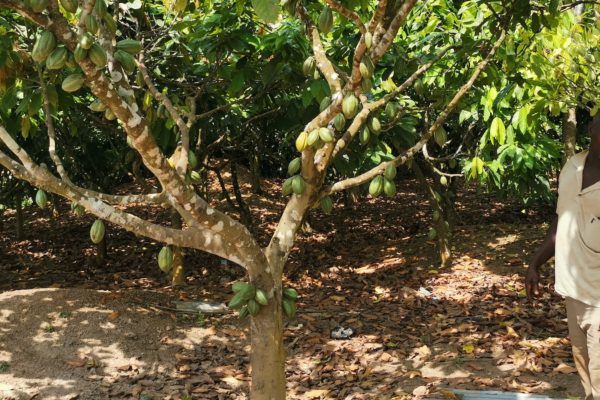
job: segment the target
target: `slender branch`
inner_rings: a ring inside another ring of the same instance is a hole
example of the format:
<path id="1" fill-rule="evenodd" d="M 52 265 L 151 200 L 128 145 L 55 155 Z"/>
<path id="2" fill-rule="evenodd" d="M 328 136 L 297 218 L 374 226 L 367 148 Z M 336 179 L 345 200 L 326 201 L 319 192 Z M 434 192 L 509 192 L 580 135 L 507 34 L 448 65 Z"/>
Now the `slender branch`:
<path id="1" fill-rule="evenodd" d="M 341 139 L 338 140 L 332 154 L 332 158 L 335 158 L 352 140 L 356 135 L 359 129 L 364 123 L 371 112 L 384 105 L 392 99 L 396 97 L 412 86 L 417 79 L 447 54 L 449 50 L 453 48 L 452 46 L 448 46 L 441 51 L 429 62 L 420 67 L 395 90 L 389 93 L 382 98 L 365 106 L 357 115 L 350 126 L 344 134 Z"/>
<path id="2" fill-rule="evenodd" d="M 143 51 L 139 53 L 139 58 L 137 61 L 137 66 L 143 77 L 145 83 L 153 97 L 164 105 L 177 125 L 181 134 L 181 156 L 177 159 L 176 170 L 182 176 L 184 176 L 188 167 L 189 143 L 189 128 L 181 116 L 168 97 L 158 90 L 153 83 L 150 77 L 147 69 L 144 63 L 144 53 Z"/>
<path id="3" fill-rule="evenodd" d="M 429 129 L 416 144 L 402 154 L 390 161 L 383 163 L 360 175 L 340 181 L 324 189 L 320 195 L 323 196 L 351 188 L 367 182 L 383 172 L 388 165 L 392 164 L 398 166 L 403 164 L 410 159 L 430 140 L 433 135 L 446 120 L 450 114 L 456 107 L 460 101 L 473 85 L 481 73 L 487 66 L 506 37 L 506 32 L 504 30 L 490 51 L 485 59 L 481 61 L 473 73 L 471 77 L 458 91 L 450 102 L 438 117 Z"/>
<path id="4" fill-rule="evenodd" d="M 368 30 L 372 35 L 385 14 L 386 8 L 387 8 L 388 0 L 379 0 L 376 11 L 375 12 L 368 26 Z"/>
<path id="5" fill-rule="evenodd" d="M 346 8 L 340 3 L 334 0 L 323 0 L 328 4 L 330 8 L 336 11 L 341 15 L 352 21 L 356 24 L 362 34 L 366 33 L 366 28 L 362 20 L 359 15 L 355 12 Z M 383 0 L 386 1 L 388 0 Z"/>
<path id="6" fill-rule="evenodd" d="M 47 91 L 47 86 L 43 78 L 41 70 L 39 73 L 40 81 L 43 97 L 43 101 L 45 117 L 49 142 L 48 145 L 48 150 L 51 158 L 54 163 L 61 178 L 66 182 L 70 184 L 72 183 L 63 165 L 62 161 L 56 152 L 56 137 L 54 123 L 53 124 L 51 109 Z"/>
<path id="7" fill-rule="evenodd" d="M 336 93 L 341 93 L 341 83 L 339 75 L 335 71 L 335 69 L 332 63 L 327 57 L 325 50 L 321 41 L 319 32 L 315 25 L 313 24 L 304 7 L 302 6 L 298 6 L 300 16 L 305 24 L 311 38 L 313 51 L 315 58 L 317 67 L 321 72 L 330 86 L 332 95 Z"/>
<path id="8" fill-rule="evenodd" d="M 375 49 L 371 53 L 373 63 L 377 63 L 390 46 L 397 34 L 399 29 L 405 22 L 408 15 L 418 0 L 406 0 L 402 5 L 387 30 L 376 44 Z"/>

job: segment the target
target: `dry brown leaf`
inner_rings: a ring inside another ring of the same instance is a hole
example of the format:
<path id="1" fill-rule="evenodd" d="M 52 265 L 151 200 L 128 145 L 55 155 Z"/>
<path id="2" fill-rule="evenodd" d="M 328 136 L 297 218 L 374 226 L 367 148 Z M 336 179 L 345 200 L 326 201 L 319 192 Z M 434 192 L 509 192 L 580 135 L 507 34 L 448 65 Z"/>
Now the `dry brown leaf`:
<path id="1" fill-rule="evenodd" d="M 566 374 L 570 374 L 577 373 L 577 369 L 564 363 L 562 363 L 557 366 L 557 367 L 553 369 L 553 372 L 558 373 Z"/>
<path id="2" fill-rule="evenodd" d="M 305 392 L 303 397 L 306 399 L 317 399 L 328 395 L 329 391 L 328 389 L 314 389 L 307 392 Z"/>
<path id="3" fill-rule="evenodd" d="M 118 311 L 112 311 L 107 317 L 107 319 L 112 321 L 116 319 L 120 316 L 120 312 Z"/>

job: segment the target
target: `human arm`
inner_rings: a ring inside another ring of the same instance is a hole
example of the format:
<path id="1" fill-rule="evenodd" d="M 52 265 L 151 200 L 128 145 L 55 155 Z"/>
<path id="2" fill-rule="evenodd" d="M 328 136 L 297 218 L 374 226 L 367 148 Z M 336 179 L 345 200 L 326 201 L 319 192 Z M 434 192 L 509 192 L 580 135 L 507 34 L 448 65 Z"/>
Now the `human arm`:
<path id="1" fill-rule="evenodd" d="M 558 220 L 558 215 L 553 220 L 548 230 L 545 238 L 530 262 L 527 272 L 525 285 L 528 298 L 530 299 L 539 293 L 539 267 L 547 262 L 551 258 L 555 255 L 555 243 Z"/>

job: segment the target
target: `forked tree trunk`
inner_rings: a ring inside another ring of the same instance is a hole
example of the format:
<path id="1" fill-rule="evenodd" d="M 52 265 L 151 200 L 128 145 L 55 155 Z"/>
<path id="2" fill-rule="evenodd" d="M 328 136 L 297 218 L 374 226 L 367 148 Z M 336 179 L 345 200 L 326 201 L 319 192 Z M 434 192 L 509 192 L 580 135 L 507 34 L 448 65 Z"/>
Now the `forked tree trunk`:
<path id="1" fill-rule="evenodd" d="M 576 150 L 576 139 L 577 127 L 576 108 L 571 108 L 565 113 L 563 113 L 563 153 L 562 164 L 564 165 L 568 159 L 574 155 Z"/>

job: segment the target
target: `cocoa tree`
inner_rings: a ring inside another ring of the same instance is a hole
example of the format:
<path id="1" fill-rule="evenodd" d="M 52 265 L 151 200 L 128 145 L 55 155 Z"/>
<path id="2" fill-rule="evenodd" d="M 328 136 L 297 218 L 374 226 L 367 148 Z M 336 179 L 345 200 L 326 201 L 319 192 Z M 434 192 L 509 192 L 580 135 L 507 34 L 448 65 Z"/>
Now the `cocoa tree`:
<path id="1" fill-rule="evenodd" d="M 300 22 L 309 41 L 312 54 L 304 63 L 303 72 L 319 83 L 324 93 L 320 111 L 304 124 L 295 141 L 300 157 L 291 162 L 288 170 L 292 176 L 284 185 L 283 192 L 290 197 L 268 245 L 263 249 L 245 225 L 230 216 L 211 207 L 188 178 L 190 167 L 190 129 L 197 120 L 193 102 L 184 107 L 173 104 L 171 98 L 154 87 L 152 71 L 145 67 L 143 44 L 123 35 L 135 36 L 135 29 L 116 30 L 116 19 L 143 20 L 145 10 L 122 4 L 107 4 L 102 0 L 61 0 L 60 4 L 55 0 L 0 0 L 0 9 L 10 12 L 13 20 L 26 19 L 28 27 L 37 26 L 41 32 L 34 47 L 23 56 L 25 62 L 37 61 L 36 72 L 41 75 L 40 81 L 51 166 L 37 162 L 19 142 L 18 127 L 0 126 L 0 164 L 18 178 L 70 200 L 101 219 L 168 245 L 201 250 L 231 261 L 246 269 L 250 285 L 238 286 L 244 292 L 250 287 L 259 304 L 250 305 L 253 298 L 234 297 L 236 307 L 244 303 L 251 314 L 251 333 L 252 399 L 285 399 L 283 313 L 293 316 L 294 311 L 291 293 L 281 288 L 284 268 L 297 234 L 312 206 L 319 203 L 330 212 L 334 193 L 368 184 L 371 195 L 394 194 L 396 169 L 411 160 L 432 139 L 491 62 L 506 38 L 506 32 L 522 19 L 527 19 L 531 10 L 515 10 L 514 5 L 498 2 L 491 7 L 483 7 L 478 25 L 455 33 L 454 41 L 433 40 L 433 46 L 404 52 L 412 44 L 398 38 L 401 31 L 405 38 L 416 23 L 405 26 L 410 14 L 422 22 L 440 5 L 457 17 L 461 10 L 443 1 L 379 1 L 368 5 L 328 0 L 324 3 L 292 1 L 285 4 L 291 19 Z M 60 78 L 64 92 L 87 90 L 96 98 L 94 106 L 119 123 L 119 129 L 161 187 L 158 193 L 115 195 L 84 187 L 71 179 L 58 151 L 53 124 L 61 116 L 48 86 Z M 351 176 L 332 172 L 342 159 L 360 157 L 366 146 L 379 145 L 380 117 L 384 108 L 393 128 L 396 117 L 404 115 L 404 96 L 426 72 L 448 59 L 462 63 L 462 83 L 432 104 L 429 110 L 433 117 L 408 145 L 387 146 L 386 156 Z M 154 135 L 150 108 L 143 108 L 135 86 L 144 84 L 166 110 L 178 132 L 181 143 L 174 157 L 167 157 Z M 181 229 L 159 225 L 124 211 L 120 206 L 133 203 L 160 204 L 175 211 L 183 221 Z M 401 80 L 377 71 L 393 61 L 385 55 L 401 53 L 411 57 L 408 72 Z M 273 2 L 263 0 L 254 2 L 255 11 L 268 22 L 276 21 L 280 12 Z M 333 35 L 348 35 L 351 39 L 340 46 L 349 50 L 349 56 L 337 51 Z M 183 13 L 188 4 L 173 3 L 175 13 Z M 137 67 L 142 76 L 136 83 L 129 76 Z M 435 21 L 425 27 L 439 33 L 447 26 L 436 28 Z M 57 43 L 67 60 L 56 60 Z M 165 251 L 161 256 L 161 264 L 168 263 L 171 254 Z M 58 61 L 61 73 L 52 69 Z M 479 1 L 464 2 L 479 7 Z"/>

